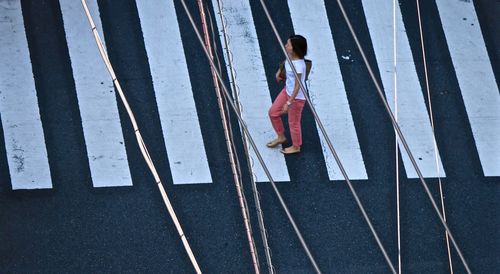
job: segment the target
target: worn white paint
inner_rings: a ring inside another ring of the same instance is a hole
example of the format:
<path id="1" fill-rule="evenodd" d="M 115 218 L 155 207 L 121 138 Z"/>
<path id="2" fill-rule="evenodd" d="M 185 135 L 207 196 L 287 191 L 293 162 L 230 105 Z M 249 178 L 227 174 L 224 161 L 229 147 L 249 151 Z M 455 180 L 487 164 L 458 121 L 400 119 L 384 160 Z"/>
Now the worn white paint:
<path id="1" fill-rule="evenodd" d="M 437 0 L 436 2 L 451 56 L 467 113 L 483 170 L 485 176 L 500 176 L 500 96 L 479 24 L 472 1 L 463 1 Z"/>
<path id="2" fill-rule="evenodd" d="M 308 42 L 308 54 L 306 58 L 313 60 L 313 68 L 309 76 L 309 91 L 311 100 L 319 116 L 350 179 L 367 179 L 367 176 L 356 133 L 341 73 L 324 3 L 320 1 L 289 0 L 288 4 L 295 32 L 304 35 Z M 323 152 L 330 180 L 340 180 L 344 179 L 332 155 L 319 128 L 317 133 L 320 135 Z"/>
<path id="3" fill-rule="evenodd" d="M 51 178 L 45 142 L 38 105 L 37 97 L 22 15 L 20 1 L 1 1 L 0 7 L 0 109 L 11 181 L 13 189 L 33 189 L 52 188 Z"/>
<path id="4" fill-rule="evenodd" d="M 273 129 L 268 114 L 268 110 L 272 103 L 265 73 L 258 39 L 249 2 L 250 1 L 224 1 L 223 12 L 228 26 L 227 31 L 230 38 L 230 48 L 232 53 L 234 66 L 237 76 L 236 81 L 240 91 L 239 98 L 242 105 L 242 115 L 257 146 L 272 176 L 275 181 L 290 181 L 287 168 L 284 157 L 278 150 L 278 148 L 270 149 L 266 147 L 266 143 L 276 138 L 276 134 Z M 253 162 L 253 171 L 258 182 L 265 182 L 269 181 L 253 150 L 254 149 L 250 149 L 250 156 Z M 217 23 L 219 31 L 223 31 L 219 16 L 216 16 Z M 218 11 L 216 5 L 214 5 L 214 13 L 218 15 Z M 226 64 L 228 64 L 227 56 L 225 55 Z"/>
<path id="5" fill-rule="evenodd" d="M 88 22 L 80 2 L 69 0 L 60 1 L 69 52 L 77 94 L 90 170 L 94 187 L 131 186 L 132 182 L 126 153 L 114 89 L 112 81 L 101 58 Z M 104 38 L 96 0 L 89 0 L 87 3 L 101 38 Z"/>
<path id="6" fill-rule="evenodd" d="M 424 177 L 445 177 L 441 161 L 438 154 L 438 167 L 436 161 L 432 129 L 423 94 L 416 70 L 411 50 L 399 6 L 396 4 L 396 20 L 397 74 L 398 92 L 397 96 L 398 122 L 412 152 Z M 374 0 L 362 0 L 363 6 L 382 81 L 389 104 L 394 112 L 395 106 L 394 94 L 395 90 L 393 78 L 394 68 L 393 43 L 393 5 L 392 1 Z M 408 178 L 417 178 L 418 176 L 405 150 L 400 149 Z"/>
<path id="7" fill-rule="evenodd" d="M 205 183 L 211 183 L 212 181 L 196 109 L 181 37 L 173 1 L 137 1 L 137 6 L 140 18 L 157 101 L 165 143 L 167 151 L 174 184 Z M 210 81 L 207 86 L 214 85 Z"/>

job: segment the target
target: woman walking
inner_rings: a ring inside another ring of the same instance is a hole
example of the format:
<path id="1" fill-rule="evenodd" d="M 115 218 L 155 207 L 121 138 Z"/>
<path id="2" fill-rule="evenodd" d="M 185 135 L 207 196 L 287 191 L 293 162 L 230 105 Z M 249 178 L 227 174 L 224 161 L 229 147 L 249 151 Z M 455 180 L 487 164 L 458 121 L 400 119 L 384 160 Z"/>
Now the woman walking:
<path id="1" fill-rule="evenodd" d="M 301 116 L 305 101 L 304 93 L 299 83 L 300 80 L 305 87 L 306 69 L 304 58 L 307 53 L 307 41 L 302 35 L 293 35 L 289 37 L 285 46 L 286 51 L 294 66 L 299 77 L 296 78 L 288 62 L 285 62 L 285 73 L 286 79 L 285 86 L 273 103 L 269 111 L 269 115 L 273 128 L 277 134 L 277 138 L 266 144 L 268 148 L 273 148 L 287 141 L 284 132 L 283 122 L 281 116 L 288 113 L 288 120 L 292 142 L 292 146 L 279 150 L 285 154 L 292 154 L 300 152 L 300 148 L 302 144 L 301 123 Z M 283 80 L 281 73 L 281 68 L 276 72 L 276 79 L 278 82 Z"/>

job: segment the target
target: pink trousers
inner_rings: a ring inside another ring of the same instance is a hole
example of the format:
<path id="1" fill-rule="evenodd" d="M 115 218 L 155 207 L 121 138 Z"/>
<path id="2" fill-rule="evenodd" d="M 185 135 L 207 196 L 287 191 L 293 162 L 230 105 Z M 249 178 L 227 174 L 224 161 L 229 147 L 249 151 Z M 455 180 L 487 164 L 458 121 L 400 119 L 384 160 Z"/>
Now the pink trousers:
<path id="1" fill-rule="evenodd" d="M 302 145 L 301 124 L 301 117 L 302 111 L 306 100 L 301 100 L 295 99 L 288 109 L 288 118 L 290 133 L 292 140 L 292 144 L 299 147 Z M 286 104 L 289 97 L 284 88 L 279 94 L 273 103 L 269 110 L 269 116 L 273 127 L 277 134 L 284 134 L 284 129 L 283 122 L 281 116 L 283 115 L 282 110 L 283 106 Z"/>

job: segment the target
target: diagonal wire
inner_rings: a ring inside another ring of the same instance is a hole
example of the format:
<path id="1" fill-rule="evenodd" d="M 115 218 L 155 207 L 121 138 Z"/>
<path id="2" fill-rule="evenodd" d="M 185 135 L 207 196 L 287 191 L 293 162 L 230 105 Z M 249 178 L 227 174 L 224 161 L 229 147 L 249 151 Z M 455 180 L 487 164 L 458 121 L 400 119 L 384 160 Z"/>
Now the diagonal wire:
<path id="1" fill-rule="evenodd" d="M 400 208 L 400 191 L 399 160 L 399 138 L 395 132 L 395 154 L 396 176 L 396 184 L 397 220 L 397 229 L 398 261 L 398 273 L 401 274 L 402 272 L 401 244 L 401 231 Z M 398 105 L 397 72 L 397 38 L 396 33 L 396 4 L 397 0 L 393 0 L 393 55 L 394 75 L 393 84 L 394 88 L 395 116 L 396 123 L 398 119 Z"/>
<path id="2" fill-rule="evenodd" d="M 362 46 L 361 45 L 343 6 L 341 0 L 337 0 L 339 7 L 351 33 L 354 40 L 362 56 L 364 62 L 369 72 L 371 78 L 376 87 L 378 93 L 391 120 L 392 124 L 398 135 L 411 161 L 414 168 L 420 179 L 422 185 L 431 202 L 433 207 L 439 218 L 462 261 L 462 262 L 468 273 L 471 273 L 467 263 L 450 230 L 439 209 L 435 200 L 432 195 L 416 161 L 397 122 L 396 122 L 393 114 L 390 108 L 382 90 L 369 63 Z"/>
<path id="3" fill-rule="evenodd" d="M 441 177 L 440 174 L 440 169 L 438 157 L 439 153 L 435 136 L 435 128 L 430 90 L 427 62 L 423 33 L 421 16 L 420 7 L 420 2 L 421 1 L 417 0 L 416 3 L 418 19 L 421 47 L 423 59 L 424 71 L 428 104 L 429 106 L 430 119 L 433 136 L 433 140 L 436 166 L 438 179 L 439 188 L 442 213 L 444 221 L 446 222 L 446 216 L 444 200 L 444 196 Z M 451 274 L 454 274 L 453 268 L 449 236 L 448 232 L 445 229 L 445 237 L 448 255 L 448 260 Z"/>
<path id="4" fill-rule="evenodd" d="M 191 249 L 173 208 L 151 158 L 143 139 L 134 115 L 122 90 L 119 82 L 116 76 L 108 56 L 105 50 L 87 5 L 86 0 L 81 0 L 84 10 L 89 22 L 101 56 L 108 70 L 121 100 L 126 110 L 133 127 L 140 150 L 156 182 L 161 194 L 168 211 L 172 219 L 186 251 L 194 268 L 197 273 L 201 273 L 201 270 Z"/>
<path id="5" fill-rule="evenodd" d="M 263 159 L 254 141 L 249 132 L 245 122 L 237 112 L 235 112 L 243 130 L 259 161 L 270 182 L 273 189 L 294 230 L 302 246 L 314 268 L 317 273 L 321 273 L 321 272 L 305 241 L 279 191 Z M 191 14 L 187 6 L 186 5 L 185 0 L 181 0 L 181 2 L 185 11 L 201 45 L 206 56 L 210 64 L 217 76 L 220 82 L 223 89 L 224 95 L 228 98 L 230 98 L 230 95 L 226 86 L 224 83 L 219 71 L 218 71 L 205 46 L 202 38 L 198 29 L 197 29 Z M 235 111 L 237 107 L 232 100 L 228 100 L 231 106 Z"/>
<path id="6" fill-rule="evenodd" d="M 304 95 L 307 102 L 320 129 L 329 148 L 332 153 L 339 168 L 355 200 L 377 243 L 386 261 L 392 272 L 392 273 L 396 274 L 396 271 L 386 251 L 367 214 L 348 176 L 346 171 L 341 162 L 339 157 L 336 152 L 331 141 L 326 132 L 321 121 L 318 116 L 316 111 L 309 98 L 305 93 Z M 293 64 L 287 54 L 282 41 L 267 8 L 266 3 L 265 5 L 264 0 L 260 0 L 261 5 L 265 12 L 267 18 L 271 26 L 283 52 L 286 57 L 288 62 L 291 67 L 296 78 L 298 78 L 296 70 Z M 299 83 L 302 90 L 306 90 L 306 89 L 300 80 Z"/>

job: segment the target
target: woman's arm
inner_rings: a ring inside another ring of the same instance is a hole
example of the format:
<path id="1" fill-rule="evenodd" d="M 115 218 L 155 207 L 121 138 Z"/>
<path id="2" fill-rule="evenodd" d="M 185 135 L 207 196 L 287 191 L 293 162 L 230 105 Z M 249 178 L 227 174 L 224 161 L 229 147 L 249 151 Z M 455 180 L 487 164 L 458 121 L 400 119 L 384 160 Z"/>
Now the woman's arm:
<path id="1" fill-rule="evenodd" d="M 276 77 L 277 82 L 279 82 L 283 80 L 284 80 L 282 76 L 281 78 L 282 69 L 278 69 L 275 75 Z"/>
<path id="2" fill-rule="evenodd" d="M 285 79 L 286 77 L 284 72 L 285 68 L 285 61 L 283 61 L 279 63 L 277 72 L 276 73 L 276 78 L 277 82 L 279 82 Z"/>
<path id="3" fill-rule="evenodd" d="M 290 96 L 288 101 L 292 103 L 293 103 L 293 101 L 297 95 L 300 88 L 300 84 L 299 82 L 302 74 L 297 74 L 298 77 L 295 80 L 295 82 L 294 89 L 291 96 Z"/>
<path id="4" fill-rule="evenodd" d="M 300 84 L 299 82 L 302 74 L 297 74 L 299 78 L 295 78 L 295 83 L 293 91 L 291 96 L 288 98 L 287 103 L 284 104 L 282 111 L 283 113 L 287 113 L 288 111 L 289 106 L 292 104 L 300 89 Z"/>

